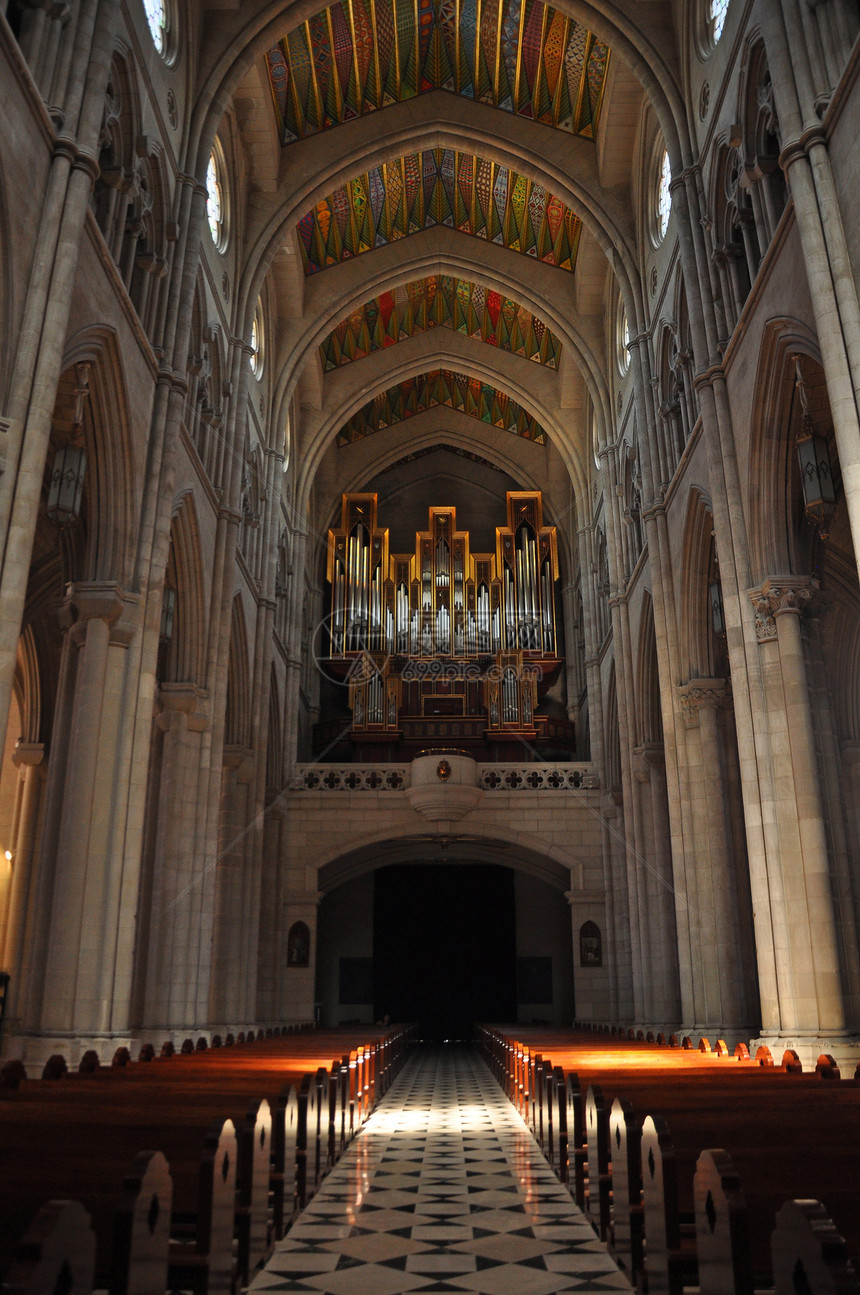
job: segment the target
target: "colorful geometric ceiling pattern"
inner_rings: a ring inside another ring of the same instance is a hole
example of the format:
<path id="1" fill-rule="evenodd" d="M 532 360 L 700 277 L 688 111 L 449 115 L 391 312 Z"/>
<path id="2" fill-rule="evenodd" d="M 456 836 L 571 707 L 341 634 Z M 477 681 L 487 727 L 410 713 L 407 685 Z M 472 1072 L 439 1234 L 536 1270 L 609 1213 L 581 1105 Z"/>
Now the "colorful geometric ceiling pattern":
<path id="1" fill-rule="evenodd" d="M 493 161 L 447 149 L 437 148 L 396 158 L 355 177 L 328 196 L 302 218 L 297 227 L 305 271 L 307 275 L 433 226 L 444 225 L 501 245 L 562 269 L 574 270 L 581 228 L 580 219 L 544 187 Z"/>
<path id="2" fill-rule="evenodd" d="M 488 424 L 540 444 L 546 444 L 546 434 L 542 426 L 513 399 L 488 384 L 464 374 L 442 369 L 423 373 L 408 379 L 380 393 L 353 415 L 337 434 L 337 446 L 345 446 L 435 406 L 447 406 Z"/>
<path id="3" fill-rule="evenodd" d="M 328 371 L 392 345 L 401 340 L 436 327 L 445 327 L 557 370 L 561 349 L 561 342 L 542 321 L 518 303 L 480 285 L 445 275 L 427 277 L 398 287 L 367 302 L 337 326 L 321 345 L 320 350 L 324 370 Z"/>
<path id="4" fill-rule="evenodd" d="M 281 139 L 285 144 L 434 89 L 445 90 L 587 138 L 594 138 L 610 51 L 586 29 L 540 0 L 340 0 L 303 23 L 268 52 L 267 65 Z"/>

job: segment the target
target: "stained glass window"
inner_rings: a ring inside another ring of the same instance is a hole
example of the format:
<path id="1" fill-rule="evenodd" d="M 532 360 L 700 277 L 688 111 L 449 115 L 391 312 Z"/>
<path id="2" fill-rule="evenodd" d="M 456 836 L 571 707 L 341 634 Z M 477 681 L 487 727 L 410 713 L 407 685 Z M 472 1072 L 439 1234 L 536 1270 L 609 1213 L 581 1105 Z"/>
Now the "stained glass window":
<path id="1" fill-rule="evenodd" d="M 664 150 L 660 166 L 657 194 L 656 219 L 657 234 L 660 241 L 664 238 L 667 230 L 671 208 L 671 195 L 670 191 L 671 171 L 668 152 Z"/>
<path id="2" fill-rule="evenodd" d="M 622 376 L 626 375 L 630 366 L 630 358 L 628 347 L 630 338 L 628 321 L 623 301 L 619 301 L 616 323 L 616 359 L 619 371 Z"/>
<path id="3" fill-rule="evenodd" d="M 725 22 L 728 8 L 729 0 L 710 0 L 710 13 L 713 41 L 715 45 L 720 40 Z"/>
<path id="4" fill-rule="evenodd" d="M 264 359 L 263 336 L 263 329 L 260 303 L 258 304 L 252 325 L 250 344 L 251 348 L 250 365 L 252 373 L 259 378 L 262 372 Z"/>
<path id="5" fill-rule="evenodd" d="M 158 0 L 144 0 L 144 10 L 152 38 L 158 52 L 163 55 L 166 51 L 166 36 L 167 18 L 165 5 Z"/>
<path id="6" fill-rule="evenodd" d="M 216 247 L 220 249 L 223 243 L 224 233 L 223 215 L 224 217 L 222 186 L 219 166 L 214 150 L 210 155 L 206 178 L 207 202 L 207 213 L 209 226 L 212 239 Z"/>

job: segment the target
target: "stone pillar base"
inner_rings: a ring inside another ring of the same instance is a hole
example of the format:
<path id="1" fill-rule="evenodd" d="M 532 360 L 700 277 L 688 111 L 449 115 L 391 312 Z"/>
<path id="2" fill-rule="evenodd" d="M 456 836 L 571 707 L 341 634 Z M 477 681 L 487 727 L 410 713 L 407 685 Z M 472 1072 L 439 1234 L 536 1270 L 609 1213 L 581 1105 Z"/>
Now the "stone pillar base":
<path id="1" fill-rule="evenodd" d="M 860 1062 L 860 1037 L 852 1034 L 836 1035 L 808 1032 L 796 1032 L 783 1034 L 766 1034 L 749 1041 L 750 1056 L 754 1057 L 757 1049 L 761 1046 L 769 1047 L 775 1065 L 780 1065 L 785 1051 L 790 1049 L 798 1053 L 804 1072 L 814 1072 L 819 1056 L 825 1054 L 832 1056 L 840 1070 L 843 1079 L 853 1079 L 855 1069 Z"/>
<path id="2" fill-rule="evenodd" d="M 97 1034 L 17 1033 L 12 1029 L 3 1041 L 2 1060 L 21 1059 L 30 1078 L 41 1078 L 43 1068 L 49 1057 L 58 1054 L 65 1058 L 69 1071 L 76 1071 L 81 1060 L 86 1052 L 92 1050 L 96 1052 L 102 1065 L 110 1065 L 116 1050 L 121 1047 L 127 1047 L 135 1060 L 137 1053 L 137 1040 L 133 1034 Z"/>

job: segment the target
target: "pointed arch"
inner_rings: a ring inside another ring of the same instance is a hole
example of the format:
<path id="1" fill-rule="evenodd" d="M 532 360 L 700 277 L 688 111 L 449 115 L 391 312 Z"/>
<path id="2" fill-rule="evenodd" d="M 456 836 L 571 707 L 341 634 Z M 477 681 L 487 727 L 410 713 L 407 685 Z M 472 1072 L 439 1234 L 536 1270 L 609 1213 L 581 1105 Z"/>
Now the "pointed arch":
<path id="1" fill-rule="evenodd" d="M 114 581 L 128 589 L 132 581 L 139 485 L 131 423 L 131 411 L 117 334 L 105 325 L 82 330 L 71 337 L 65 352 L 63 373 L 58 386 L 55 420 L 64 421 L 75 402 L 82 371 L 77 366 L 86 365 L 86 397 L 83 428 L 87 457 L 84 496 L 86 511 L 86 549 L 77 578 L 95 581 Z"/>
<path id="2" fill-rule="evenodd" d="M 751 406 L 753 412 L 749 456 L 750 468 L 747 492 L 747 515 L 750 520 L 751 573 L 756 584 L 769 575 L 796 572 L 799 559 L 793 534 L 792 501 L 789 488 L 793 449 L 790 432 L 795 392 L 795 355 L 807 356 L 820 369 L 820 355 L 816 337 L 802 321 L 787 317 L 775 317 L 765 325 L 756 368 L 757 378 Z"/>
<path id="3" fill-rule="evenodd" d="M 192 490 L 187 490 L 179 496 L 174 504 L 165 586 L 175 591 L 175 616 L 173 632 L 166 651 L 164 682 L 184 682 L 204 686 L 205 672 L 206 615 L 201 537 L 196 504 Z"/>
<path id="4" fill-rule="evenodd" d="M 224 738 L 224 746 L 233 746 L 247 749 L 250 745 L 250 674 L 247 630 L 241 596 L 237 594 L 233 600 L 231 622 Z"/>
<path id="5" fill-rule="evenodd" d="M 681 575 L 682 636 L 681 641 L 681 668 L 684 679 L 716 677 L 720 663 L 715 659 L 713 625 L 710 613 L 709 585 L 715 561 L 714 526 L 712 507 L 709 495 L 699 486 L 691 486 L 688 496 L 684 533 L 684 548 L 685 560 Z"/>
<path id="6" fill-rule="evenodd" d="M 646 590 L 643 597 L 640 624 L 636 695 L 637 701 L 636 730 L 636 746 L 663 742 L 662 713 L 653 603 L 650 591 Z"/>
<path id="7" fill-rule="evenodd" d="M 270 672 L 270 682 L 268 708 L 266 763 L 266 786 L 267 796 L 275 796 L 281 791 L 283 784 L 283 766 L 284 758 L 282 728 L 282 704 L 278 677 L 273 663 Z"/>

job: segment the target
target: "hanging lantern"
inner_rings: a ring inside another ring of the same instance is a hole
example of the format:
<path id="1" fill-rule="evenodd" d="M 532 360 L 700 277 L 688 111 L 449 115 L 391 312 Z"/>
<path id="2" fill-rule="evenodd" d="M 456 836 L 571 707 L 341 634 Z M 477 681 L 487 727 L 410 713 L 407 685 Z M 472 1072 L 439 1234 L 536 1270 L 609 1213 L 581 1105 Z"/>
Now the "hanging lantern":
<path id="1" fill-rule="evenodd" d="M 83 444 L 83 426 L 85 405 L 90 396 L 89 385 L 90 363 L 81 362 L 75 365 L 77 384 L 74 392 L 75 402 L 71 429 L 67 442 L 55 454 L 48 491 L 46 510 L 49 519 L 61 528 L 69 527 L 79 521 L 87 459 Z"/>
<path id="2" fill-rule="evenodd" d="M 79 521 L 86 465 L 86 454 L 83 447 L 70 442 L 56 451 L 49 486 L 46 512 L 51 521 L 63 529 Z"/>
<path id="3" fill-rule="evenodd" d="M 797 377 L 796 383 L 801 403 L 801 426 L 796 438 L 796 443 L 806 516 L 815 523 L 823 540 L 828 538 L 830 520 L 836 511 L 836 497 L 833 479 L 833 473 L 826 439 L 816 434 L 808 404 L 808 400 L 799 357 L 795 357 Z"/>
<path id="4" fill-rule="evenodd" d="M 720 580 L 715 580 L 709 583 L 709 596 L 714 634 L 719 637 L 723 636 L 726 632 L 723 600 Z"/>
<path id="5" fill-rule="evenodd" d="M 165 585 L 163 592 L 163 597 L 161 618 L 160 635 L 162 642 L 169 643 L 172 638 L 174 628 L 176 601 L 176 589 Z"/>

